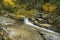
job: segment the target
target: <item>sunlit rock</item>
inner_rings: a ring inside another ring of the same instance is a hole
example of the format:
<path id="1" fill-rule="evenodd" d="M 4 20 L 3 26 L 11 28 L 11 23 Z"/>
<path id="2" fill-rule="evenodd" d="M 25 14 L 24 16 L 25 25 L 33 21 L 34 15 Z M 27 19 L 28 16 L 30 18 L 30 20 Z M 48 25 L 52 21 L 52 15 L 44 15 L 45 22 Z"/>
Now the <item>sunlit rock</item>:
<path id="1" fill-rule="evenodd" d="M 40 34 L 35 30 L 37 29 L 35 29 L 31 26 L 23 24 L 24 25 L 17 26 L 19 25 L 11 26 L 13 27 L 2 28 L 8 33 L 8 37 L 13 40 L 43 40 L 43 39 Z"/>
<path id="2" fill-rule="evenodd" d="M 0 25 L 6 26 L 9 25 L 13 25 L 15 22 L 15 20 L 4 17 L 1 16 L 0 19 Z"/>

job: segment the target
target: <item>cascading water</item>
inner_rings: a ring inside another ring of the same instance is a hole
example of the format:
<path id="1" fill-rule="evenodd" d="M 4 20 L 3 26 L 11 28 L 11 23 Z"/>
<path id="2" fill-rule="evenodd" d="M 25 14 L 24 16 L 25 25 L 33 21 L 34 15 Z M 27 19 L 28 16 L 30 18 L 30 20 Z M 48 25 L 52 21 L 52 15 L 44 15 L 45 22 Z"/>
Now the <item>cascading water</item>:
<path id="1" fill-rule="evenodd" d="M 35 26 L 35 25 L 31 23 L 28 19 L 29 18 L 24 18 L 24 23 L 30 25 Z"/>
<path id="2" fill-rule="evenodd" d="M 50 30 L 40 27 L 37 26 L 31 23 L 28 19 L 29 18 L 24 18 L 24 23 L 28 25 L 30 25 L 39 30 L 43 30 L 43 32 L 45 32 L 57 35 L 59 34 L 60 37 L 60 34 Z"/>

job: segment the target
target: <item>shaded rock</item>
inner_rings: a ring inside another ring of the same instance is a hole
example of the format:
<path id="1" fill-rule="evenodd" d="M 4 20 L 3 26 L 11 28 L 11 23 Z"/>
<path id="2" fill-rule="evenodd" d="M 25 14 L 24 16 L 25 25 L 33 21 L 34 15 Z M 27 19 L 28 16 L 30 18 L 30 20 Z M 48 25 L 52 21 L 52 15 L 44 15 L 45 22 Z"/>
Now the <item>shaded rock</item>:
<path id="1" fill-rule="evenodd" d="M 0 40 L 11 40 L 8 35 L 8 34 L 4 29 L 0 27 Z"/>
<path id="2" fill-rule="evenodd" d="M 2 40 L 1 34 L 0 36 L 0 40 Z"/>

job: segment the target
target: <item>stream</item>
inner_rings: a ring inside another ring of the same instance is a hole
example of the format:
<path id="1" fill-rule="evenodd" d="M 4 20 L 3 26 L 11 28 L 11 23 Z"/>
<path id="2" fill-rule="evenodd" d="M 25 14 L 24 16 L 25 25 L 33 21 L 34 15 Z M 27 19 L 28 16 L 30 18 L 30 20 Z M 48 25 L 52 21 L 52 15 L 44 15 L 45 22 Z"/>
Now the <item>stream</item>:
<path id="1" fill-rule="evenodd" d="M 42 31 L 43 36 L 47 39 L 45 40 L 60 40 L 60 34 L 50 30 L 43 28 L 37 26 L 31 23 L 28 19 L 29 18 L 25 18 L 24 21 L 25 24 L 30 25 L 32 26 L 38 30 Z"/>
<path id="2" fill-rule="evenodd" d="M 28 19 L 29 18 L 25 18 L 24 20 L 24 24 L 29 25 L 31 25 L 28 27 L 32 26 L 33 27 L 39 32 L 43 34 L 42 37 L 43 35 L 45 39 L 48 40 L 60 40 L 60 34 L 50 30 L 40 27 L 37 26 L 31 23 Z M 1 20 L 0 24 L 6 26 L 7 25 L 11 25 L 15 23 L 15 20 L 9 19 L 10 18 L 0 17 L 0 22 Z M 14 34 L 13 31 L 8 31 L 10 32 L 5 31 L 10 35 Z M 3 27 L 4 31 L 5 30 L 7 29 Z"/>

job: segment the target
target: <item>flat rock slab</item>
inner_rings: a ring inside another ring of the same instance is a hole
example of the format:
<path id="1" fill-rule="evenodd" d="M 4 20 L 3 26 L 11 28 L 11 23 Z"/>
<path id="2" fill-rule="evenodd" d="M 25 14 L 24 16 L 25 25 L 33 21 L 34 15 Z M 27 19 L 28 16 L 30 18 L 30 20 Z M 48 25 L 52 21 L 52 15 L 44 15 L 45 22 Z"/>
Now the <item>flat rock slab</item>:
<path id="1" fill-rule="evenodd" d="M 15 22 L 15 20 L 8 18 L 0 16 L 0 25 L 6 26 L 9 25 L 13 25 Z"/>
<path id="2" fill-rule="evenodd" d="M 35 30 L 37 29 L 35 29 L 31 26 L 23 24 L 23 25 L 18 26 L 16 25 L 11 27 L 3 28 L 9 35 L 9 38 L 13 40 L 43 40 L 43 39 L 40 34 Z"/>

